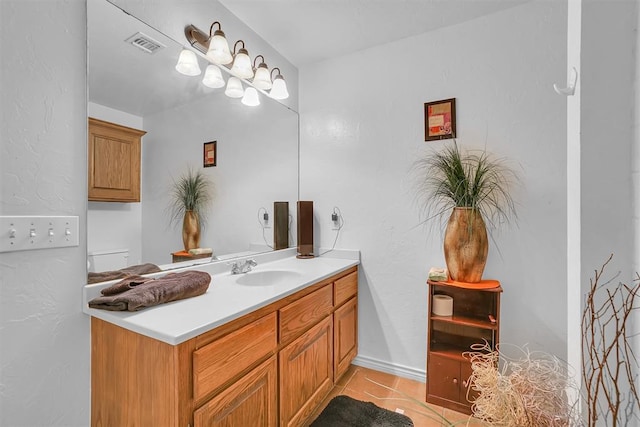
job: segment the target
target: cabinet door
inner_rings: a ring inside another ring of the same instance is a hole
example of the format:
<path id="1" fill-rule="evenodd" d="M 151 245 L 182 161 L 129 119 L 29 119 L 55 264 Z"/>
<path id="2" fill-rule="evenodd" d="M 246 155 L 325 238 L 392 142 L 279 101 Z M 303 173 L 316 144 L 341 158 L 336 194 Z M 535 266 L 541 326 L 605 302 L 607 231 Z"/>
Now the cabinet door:
<path id="1" fill-rule="evenodd" d="M 335 369 L 334 378 L 336 380 L 344 374 L 357 353 L 357 299 L 353 298 L 336 310 L 334 314 L 334 365 Z"/>
<path id="2" fill-rule="evenodd" d="M 333 386 L 333 327 L 332 317 L 329 316 L 281 350 L 279 356 L 280 378 L 280 427 L 301 426 L 326 396 Z"/>
<path id="3" fill-rule="evenodd" d="M 90 201 L 107 201 L 140 202 L 140 170 L 141 138 L 146 132 L 90 118 L 89 120 L 88 159 L 88 197 Z"/>
<path id="4" fill-rule="evenodd" d="M 429 359 L 428 368 L 428 380 L 427 385 L 428 395 L 432 395 L 444 399 L 455 402 L 459 401 L 460 395 L 460 363 L 459 361 L 431 354 Z"/>
<path id="5" fill-rule="evenodd" d="M 470 384 L 469 380 L 472 374 L 472 368 L 470 362 L 460 362 L 460 377 L 462 381 L 462 384 L 460 388 L 460 402 L 472 404 L 479 395 L 479 392 L 475 391 L 470 388 Z"/>
<path id="6" fill-rule="evenodd" d="M 236 427 L 240 426 L 265 427 L 277 427 L 277 364 L 275 356 L 269 359 L 239 380 L 227 389 L 194 412 L 194 427 Z"/>

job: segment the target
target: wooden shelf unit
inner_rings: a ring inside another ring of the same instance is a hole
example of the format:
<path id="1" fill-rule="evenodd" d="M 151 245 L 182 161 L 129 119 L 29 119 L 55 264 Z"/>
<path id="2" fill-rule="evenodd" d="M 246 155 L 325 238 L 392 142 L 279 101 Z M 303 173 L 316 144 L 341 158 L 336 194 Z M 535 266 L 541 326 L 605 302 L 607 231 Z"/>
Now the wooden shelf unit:
<path id="1" fill-rule="evenodd" d="M 435 404 L 464 413 L 471 414 L 471 406 L 475 396 L 468 380 L 472 372 L 470 362 L 465 353 L 471 351 L 474 344 L 482 344 L 486 341 L 493 351 L 499 343 L 500 321 L 500 298 L 502 291 L 500 284 L 493 288 L 483 289 L 469 288 L 444 282 L 427 281 L 429 286 L 427 360 L 427 378 L 426 401 Z M 453 316 L 441 316 L 432 314 L 433 310 L 432 304 L 433 297 L 439 293 L 453 297 Z"/>

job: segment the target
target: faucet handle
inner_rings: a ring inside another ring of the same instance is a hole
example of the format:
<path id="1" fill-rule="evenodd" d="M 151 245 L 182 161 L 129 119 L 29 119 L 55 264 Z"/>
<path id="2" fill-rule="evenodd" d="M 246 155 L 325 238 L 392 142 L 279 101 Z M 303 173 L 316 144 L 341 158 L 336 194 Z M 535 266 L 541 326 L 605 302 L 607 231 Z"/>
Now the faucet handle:
<path id="1" fill-rule="evenodd" d="M 247 262 L 246 263 L 253 267 L 257 266 L 259 264 L 253 259 L 249 259 L 245 261 Z"/>
<path id="2" fill-rule="evenodd" d="M 238 262 L 227 262 L 226 264 L 230 266 L 231 266 L 231 273 L 233 274 L 237 274 L 239 271 L 240 270 Z"/>

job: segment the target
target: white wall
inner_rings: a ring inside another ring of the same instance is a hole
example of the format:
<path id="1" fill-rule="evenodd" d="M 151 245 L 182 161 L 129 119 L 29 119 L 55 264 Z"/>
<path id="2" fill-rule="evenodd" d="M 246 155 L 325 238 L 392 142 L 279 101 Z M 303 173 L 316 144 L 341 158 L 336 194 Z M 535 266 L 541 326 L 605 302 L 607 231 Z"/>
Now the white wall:
<path id="1" fill-rule="evenodd" d="M 426 349 L 427 273 L 430 266 L 444 266 L 441 233 L 434 228 L 421 226 L 412 188 L 411 165 L 425 150 L 445 146 L 444 142 L 424 142 L 423 102 L 453 97 L 457 99 L 458 143 L 463 147 L 481 147 L 510 159 L 519 168 L 523 186 L 514 191 L 519 203 L 519 224 L 494 234 L 497 247 L 492 241 L 485 276 L 501 280 L 504 290 L 502 305 L 502 341 L 550 351 L 562 358 L 566 356 L 566 103 L 552 89 L 552 83 L 565 79 L 567 15 L 566 4 L 550 2 L 533 2 L 476 20 L 301 68 L 301 198 L 314 200 L 321 246 L 331 246 L 334 237 L 329 218 L 334 205 L 340 207 L 346 222 L 337 246 L 362 250 L 359 316 L 359 358 L 390 365 L 410 375 L 424 374 Z"/>
<path id="2" fill-rule="evenodd" d="M 620 275 L 615 281 L 629 282 L 634 275 L 632 269 L 637 260 L 633 260 L 634 225 L 633 210 L 632 172 L 637 166 L 632 161 L 634 120 L 635 64 L 634 54 L 637 20 L 637 1 L 606 2 L 595 0 L 584 0 L 582 7 L 582 12 L 581 135 L 582 269 L 582 282 L 584 293 L 589 289 L 589 281 L 612 253 L 614 257 L 604 277 L 613 278 L 619 271 Z"/>
<path id="3" fill-rule="evenodd" d="M 638 265 L 638 253 L 634 245 L 639 231 L 637 217 L 634 213 L 634 205 L 638 199 L 638 187 L 633 185 L 632 179 L 637 177 L 637 141 L 634 136 L 634 121 L 637 96 L 636 49 L 638 18 L 638 1 L 607 2 L 596 0 L 582 0 L 581 79 L 581 212 L 581 259 L 583 296 L 587 293 L 595 273 L 613 252 L 614 256 L 599 284 L 603 287 L 609 280 L 612 287 L 621 282 L 630 285 Z M 625 411 L 617 417 L 621 425 L 638 425 L 637 409 L 623 402 Z M 628 395 L 629 385 L 622 374 L 616 385 L 624 400 Z M 628 336 L 638 332 L 637 312 L 627 330 Z M 601 412 L 597 425 L 612 425 L 611 417 Z M 616 324 L 609 324 L 606 341 L 611 340 Z M 637 374 L 638 365 L 632 363 L 631 368 Z M 634 412 L 627 420 L 627 409 Z M 601 395 L 599 403 L 606 405 Z M 598 293 L 603 300 L 604 293 Z"/>
<path id="4" fill-rule="evenodd" d="M 81 288 L 86 282 L 86 254 L 85 233 L 87 197 L 86 88 L 86 9 L 83 1 L 20 1 L 2 0 L 0 4 L 0 76 L 2 121 L 0 127 L 0 215 L 79 215 L 80 245 L 76 247 L 0 254 L 0 426 L 85 426 L 89 424 L 90 403 L 89 356 L 89 318 L 81 312 Z"/>
<path id="5" fill-rule="evenodd" d="M 142 263 L 141 241 L 142 237 L 142 207 L 140 202 L 132 203 L 106 202 L 89 202 L 87 213 L 87 248 L 88 252 L 122 249 L 129 249 L 128 265 L 136 265 Z M 88 103 L 88 116 L 98 119 L 137 129 L 144 130 L 143 118 L 138 116 L 93 103 Z M 142 140 L 143 151 L 147 144 L 145 136 Z M 144 200 L 143 193 L 140 200 Z M 142 163 L 144 167 L 144 158 Z"/>
<path id="6" fill-rule="evenodd" d="M 635 70 L 634 87 L 635 91 L 634 108 L 634 129 L 632 151 L 632 190 L 634 207 L 633 222 L 633 228 L 635 232 L 633 258 L 634 262 L 633 267 L 633 272 L 640 272 L 640 108 L 637 107 L 640 105 L 640 90 L 639 86 L 640 80 L 640 32 L 636 30 L 635 50 Z M 636 7 L 636 29 L 640 26 L 640 7 Z"/>

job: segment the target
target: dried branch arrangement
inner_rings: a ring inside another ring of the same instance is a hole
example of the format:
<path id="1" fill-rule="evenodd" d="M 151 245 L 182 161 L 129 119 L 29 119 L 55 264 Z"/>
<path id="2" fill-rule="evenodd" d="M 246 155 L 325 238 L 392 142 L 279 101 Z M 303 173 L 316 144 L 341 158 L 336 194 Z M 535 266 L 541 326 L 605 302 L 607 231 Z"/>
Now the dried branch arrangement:
<path id="1" fill-rule="evenodd" d="M 472 408 L 474 417 L 478 418 L 493 426 L 526 427 L 551 427 L 575 425 L 575 421 L 580 418 L 573 403 L 568 401 L 566 395 L 567 386 L 572 384 L 567 369 L 567 365 L 554 356 L 543 352 L 531 352 L 525 348 L 519 348 L 522 357 L 514 358 L 507 357 L 500 349 L 492 351 L 488 344 L 474 346 L 472 351 L 465 354 L 471 359 L 472 373 L 470 380 L 472 390 L 478 393 Z M 500 360 L 502 367 L 497 369 Z"/>
<path id="2" fill-rule="evenodd" d="M 631 335 L 630 326 L 627 322 L 635 309 L 634 301 L 640 289 L 640 274 L 636 273 L 635 285 L 631 286 L 621 283 L 614 287 L 608 282 L 601 284 L 603 272 L 613 256 L 612 254 L 599 271 L 595 270 L 595 278 L 590 280 L 590 290 L 587 295 L 582 318 L 582 372 L 587 406 L 588 426 L 595 427 L 601 416 L 600 424 L 615 427 L 634 416 L 638 419 L 637 411 L 640 407 L 640 399 L 635 383 L 634 371 L 638 366 L 631 345 Z"/>

